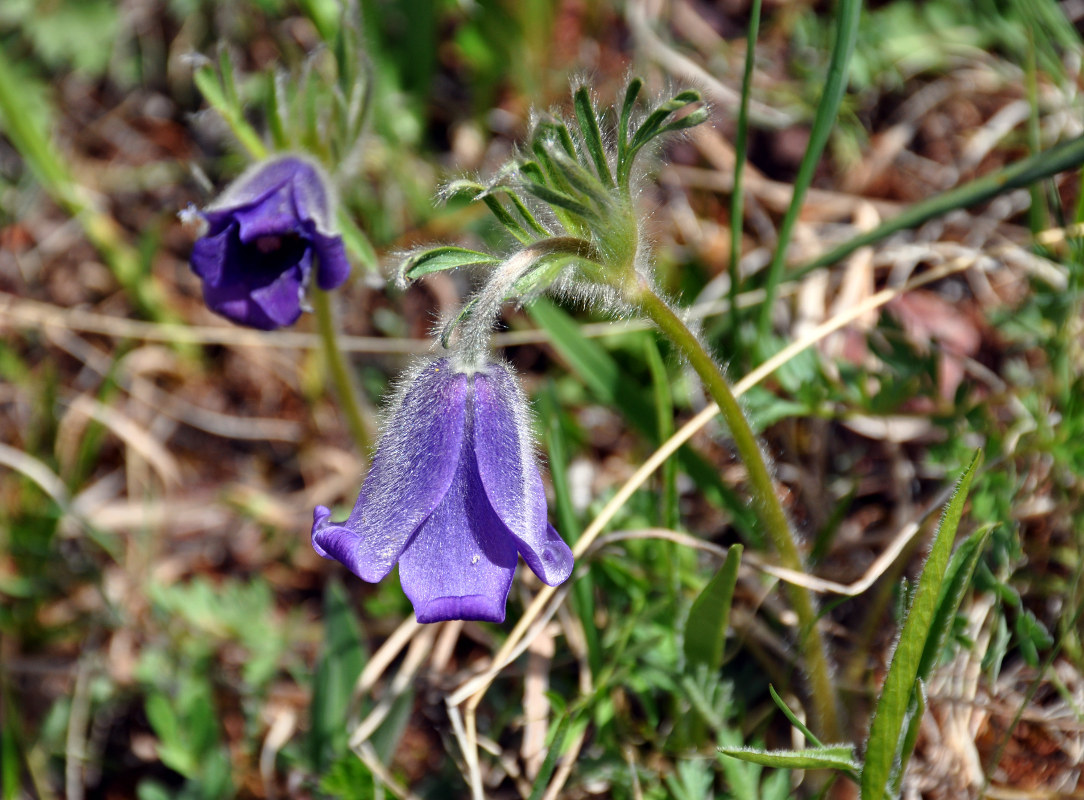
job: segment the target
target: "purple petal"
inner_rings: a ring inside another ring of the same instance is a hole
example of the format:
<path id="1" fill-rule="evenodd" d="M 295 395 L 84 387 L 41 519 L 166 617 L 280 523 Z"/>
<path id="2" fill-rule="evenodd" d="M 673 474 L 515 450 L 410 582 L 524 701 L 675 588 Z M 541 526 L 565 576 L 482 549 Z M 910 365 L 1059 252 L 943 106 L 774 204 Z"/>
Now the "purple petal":
<path id="1" fill-rule="evenodd" d="M 296 170 L 291 183 L 292 195 L 295 212 L 299 219 L 314 221 L 319 231 L 328 232 L 332 227 L 330 216 L 330 205 L 328 196 L 327 181 L 321 170 L 310 164 L 305 164 L 307 170 Z"/>
<path id="2" fill-rule="evenodd" d="M 552 586 L 562 583 L 570 575 L 574 560 L 571 550 L 548 522 L 546 498 L 533 447 L 531 422 L 526 400 L 512 374 L 502 364 L 492 364 L 486 372 L 474 375 L 474 394 L 473 445 L 481 481 L 491 506 L 514 538 L 520 553 L 528 565 L 542 581 Z"/>
<path id="3" fill-rule="evenodd" d="M 338 287 L 348 278 L 350 271 L 350 264 L 347 259 L 343 243 L 340 237 L 325 236 L 319 233 L 315 233 L 312 238 L 313 244 L 318 260 L 316 282 L 320 289 L 327 291 Z"/>
<path id="4" fill-rule="evenodd" d="M 230 238 L 233 232 L 229 227 L 217 235 L 200 238 L 194 244 L 190 260 L 193 271 L 204 281 L 209 284 L 216 285 L 220 282 L 230 245 Z"/>
<path id="5" fill-rule="evenodd" d="M 299 233 L 301 226 L 294 210 L 289 187 L 285 186 L 270 193 L 257 203 L 234 210 L 233 215 L 238 225 L 238 235 L 241 242 L 250 243 L 262 237 L 275 237 Z"/>
<path id="6" fill-rule="evenodd" d="M 440 504 L 425 521 L 411 540 L 399 560 L 399 573 L 403 589 L 414 606 L 417 620 L 423 623 L 452 619 L 463 619 L 502 622 L 505 617 L 506 600 L 517 563 L 516 546 L 490 505 L 478 478 L 474 455 L 465 447 L 450 488 Z"/>
<path id="7" fill-rule="evenodd" d="M 251 291 L 251 299 L 277 327 L 285 327 L 293 324 L 300 317 L 302 285 L 301 273 L 303 269 L 292 269 L 280 275 L 270 283 Z M 306 255 L 306 260 L 312 257 Z"/>
<path id="8" fill-rule="evenodd" d="M 296 269 L 290 273 L 281 275 L 268 285 L 255 287 L 243 281 L 235 281 L 217 286 L 205 282 L 204 289 L 205 302 L 213 311 L 240 324 L 263 330 L 271 330 L 290 325 L 299 317 L 301 312 L 299 292 L 300 284 Z"/>
<path id="9" fill-rule="evenodd" d="M 467 376 L 452 371 L 446 360 L 430 361 L 400 386 L 384 433 L 352 513 L 344 523 L 335 524 L 318 507 L 312 531 L 313 546 L 321 556 L 339 561 L 365 581 L 376 582 L 388 574 L 415 532 L 436 509 L 450 489 L 461 456 L 466 422 Z"/>
<path id="10" fill-rule="evenodd" d="M 272 193 L 284 188 L 289 188 L 295 181 L 309 186 L 311 193 L 317 197 L 322 194 L 326 199 L 326 191 L 323 187 L 323 179 L 315 166 L 307 160 L 293 156 L 283 156 L 261 161 L 251 166 L 235 179 L 205 212 L 209 218 L 223 210 L 234 210 L 258 204 Z"/>

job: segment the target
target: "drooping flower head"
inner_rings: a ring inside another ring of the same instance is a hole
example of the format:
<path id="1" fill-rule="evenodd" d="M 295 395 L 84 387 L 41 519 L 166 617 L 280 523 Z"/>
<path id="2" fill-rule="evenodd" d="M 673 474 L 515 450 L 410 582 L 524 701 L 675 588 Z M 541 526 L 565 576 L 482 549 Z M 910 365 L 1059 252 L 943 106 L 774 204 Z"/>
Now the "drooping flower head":
<path id="1" fill-rule="evenodd" d="M 281 156 L 254 165 L 229 186 L 213 203 L 199 213 L 207 228 L 192 250 L 191 267 L 202 280 L 205 301 L 213 311 L 242 325 L 267 330 L 290 326 L 301 314 L 305 292 L 313 278 L 321 289 L 330 290 L 344 283 L 350 270 L 341 238 L 334 232 L 331 202 L 327 181 L 318 165 L 298 156 Z"/>
<path id="2" fill-rule="evenodd" d="M 459 618 L 503 622 L 507 597 L 520 554 L 542 582 L 555 586 L 569 577 L 573 564 L 572 552 L 547 520 L 547 503 L 534 449 L 526 400 L 508 367 L 491 361 L 471 370 L 457 367 L 450 358 L 424 362 L 401 382 L 383 436 L 352 513 L 344 523 L 331 523 L 329 509 L 319 505 L 314 512 L 312 544 L 321 556 L 339 561 L 364 580 L 377 583 L 398 563 L 401 582 L 420 623 Z"/>

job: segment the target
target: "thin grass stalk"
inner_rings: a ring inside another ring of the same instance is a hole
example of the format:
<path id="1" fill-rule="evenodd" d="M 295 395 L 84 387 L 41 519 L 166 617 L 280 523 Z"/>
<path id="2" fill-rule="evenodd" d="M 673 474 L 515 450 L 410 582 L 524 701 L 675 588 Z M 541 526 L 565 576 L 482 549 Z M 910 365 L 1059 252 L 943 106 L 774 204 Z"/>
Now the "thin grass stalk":
<path id="1" fill-rule="evenodd" d="M 794 280 L 814 270 L 835 264 L 862 247 L 875 244 L 900 231 L 915 228 L 930 220 L 959 209 L 977 205 L 998 196 L 1067 170 L 1079 168 L 1084 162 L 1084 135 L 1060 144 L 963 185 L 915 204 L 871 230 L 854 237 L 788 273 L 788 279 Z"/>
<path id="2" fill-rule="evenodd" d="M 730 224 L 731 232 L 729 273 L 730 277 L 729 298 L 732 310 L 730 319 L 736 331 L 740 316 L 736 313 L 740 279 L 740 264 L 744 211 L 743 182 L 748 136 L 748 111 L 752 77 L 754 70 L 756 45 L 759 29 L 762 0 L 753 0 L 751 10 L 737 124 L 735 147 L 735 161 L 730 210 Z"/>
<path id="3" fill-rule="evenodd" d="M 782 274 L 787 250 L 806 193 L 812 181 L 813 174 L 834 125 L 847 86 L 848 66 L 855 46 L 861 10 L 861 0 L 839 0 L 836 33 L 823 93 L 815 115 L 809 142 L 795 179 L 792 198 L 780 226 L 778 240 L 765 284 L 766 298 L 760 313 L 758 329 L 761 340 L 769 333 L 775 297 Z"/>

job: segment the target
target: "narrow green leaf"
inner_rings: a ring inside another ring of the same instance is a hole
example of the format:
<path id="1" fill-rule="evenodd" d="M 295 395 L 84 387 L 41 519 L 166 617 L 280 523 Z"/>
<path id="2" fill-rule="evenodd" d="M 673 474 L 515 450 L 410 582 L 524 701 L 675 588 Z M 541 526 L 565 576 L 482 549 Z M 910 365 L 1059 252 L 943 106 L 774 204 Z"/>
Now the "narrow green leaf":
<path id="1" fill-rule="evenodd" d="M 285 95 L 285 76 L 278 72 L 269 72 L 266 76 L 266 85 L 265 112 L 272 141 L 276 149 L 281 151 L 289 149 L 290 145 L 289 137 L 286 126 L 287 106 Z"/>
<path id="2" fill-rule="evenodd" d="M 577 120 L 584 137 L 584 143 L 595 165 L 599 178 L 603 180 L 607 186 L 613 186 L 613 180 L 607 160 L 598 121 L 595 110 L 586 87 L 582 86 L 576 89 L 574 103 Z"/>
<path id="3" fill-rule="evenodd" d="M 961 186 L 949 190 L 926 200 L 909 205 L 905 210 L 870 231 L 858 235 L 788 273 L 788 279 L 796 279 L 814 270 L 837 263 L 858 249 L 881 241 L 901 230 L 916 228 L 930 220 L 955 210 L 981 204 L 993 198 L 1064 171 L 1077 168 L 1084 163 L 1084 135 L 1057 145 L 1045 151 L 1018 161 Z"/>
<path id="4" fill-rule="evenodd" d="M 523 186 L 524 190 L 552 206 L 575 215 L 584 220 L 598 220 L 597 215 L 593 210 L 564 193 L 548 186 L 527 181 Z"/>
<path id="5" fill-rule="evenodd" d="M 992 530 L 992 526 L 984 526 L 972 534 L 954 551 L 945 575 L 929 635 L 920 660 L 918 675 L 919 679 L 927 680 L 951 631 L 958 610 L 963 598 L 970 586 L 979 558 Z"/>
<path id="6" fill-rule="evenodd" d="M 655 136 L 660 136 L 672 132 L 689 129 L 705 122 L 710 118 L 710 109 L 703 107 L 693 111 L 681 118 L 659 128 Z"/>
<path id="7" fill-rule="evenodd" d="M 743 547 L 739 543 L 729 548 L 725 562 L 700 593 L 691 607 L 685 628 L 684 649 L 688 669 L 694 670 L 701 664 L 714 671 L 721 668 L 733 594 L 737 581 Z"/>
<path id="8" fill-rule="evenodd" d="M 500 259 L 489 254 L 456 246 L 441 246 L 412 255 L 401 263 L 398 274 L 410 282 L 424 275 L 468 266 L 499 264 Z"/>
<path id="9" fill-rule="evenodd" d="M 891 792 L 891 796 L 898 797 L 900 788 L 911 755 L 917 742 L 922 717 L 926 708 L 926 692 L 924 680 L 919 677 L 917 687 L 912 699 L 908 714 L 907 728 L 904 734 L 901 746 L 901 755 L 893 771 Z"/>
<path id="10" fill-rule="evenodd" d="M 738 312 L 737 296 L 739 292 L 741 280 L 739 271 L 744 214 L 743 179 L 748 138 L 748 111 L 752 80 L 755 64 L 755 54 L 761 14 L 762 0 L 753 0 L 749 15 L 745 58 L 735 144 L 735 161 L 730 209 L 730 223 L 731 233 L 729 274 L 730 280 L 729 295 L 732 332 L 736 334 L 741 316 Z"/>
<path id="11" fill-rule="evenodd" d="M 631 80 L 626 90 L 619 117 L 618 132 L 617 170 L 619 175 L 628 174 L 623 166 L 627 158 L 628 142 L 628 132 L 631 116 L 636 100 L 643 85 L 643 80 L 638 77 Z"/>
<path id="12" fill-rule="evenodd" d="M 633 134 L 625 150 L 619 165 L 618 181 L 624 187 L 627 183 L 636 155 L 649 141 L 670 130 L 676 130 L 703 122 L 707 117 L 707 109 L 701 109 L 690 114 L 693 119 L 685 125 L 684 119 L 672 122 L 664 129 L 663 122 L 674 113 L 702 99 L 698 91 L 686 90 L 676 95 L 668 101 L 660 105 L 650 114 Z M 628 94 L 626 94 L 626 103 L 628 103 Z"/>
<path id="13" fill-rule="evenodd" d="M 240 100 L 236 85 L 234 65 L 227 46 L 221 44 L 218 48 L 218 68 L 223 95 L 227 103 L 234 108 L 240 108 Z"/>
<path id="14" fill-rule="evenodd" d="M 681 92 L 669 100 L 659 105 L 645 120 L 634 134 L 630 146 L 630 155 L 656 136 L 666 118 L 689 105 L 701 101 L 701 97 L 698 91 L 689 89 Z"/>
<path id="15" fill-rule="evenodd" d="M 871 725 L 861 777 L 861 800 L 881 800 L 889 790 L 893 766 L 897 759 L 901 735 L 913 694 L 916 690 L 920 663 L 936 612 L 942 584 L 949 563 L 954 537 L 962 515 L 969 488 L 981 460 L 981 451 L 977 451 L 967 468 L 945 510 L 922 572 L 884 683 Z"/>
<path id="16" fill-rule="evenodd" d="M 362 669 L 365 657 L 365 648 L 360 626 L 340 581 L 333 580 L 327 584 L 324 599 L 324 640 L 315 671 L 310 712 L 311 725 L 307 743 L 307 754 L 314 773 L 319 773 L 331 763 L 339 750 L 346 746 L 346 722 L 356 681 Z"/>
<path id="17" fill-rule="evenodd" d="M 775 690 L 773 685 L 769 684 L 769 692 L 774 702 L 795 728 L 799 730 L 805 737 L 810 742 L 816 747 L 823 747 L 823 744 L 797 716 L 782 699 Z"/>
<path id="18" fill-rule="evenodd" d="M 540 123 L 536 128 L 534 137 L 535 141 L 534 148 L 550 142 L 557 142 L 569 157 L 576 158 L 576 152 L 572 135 L 563 121 L 549 121 Z"/>
<path id="19" fill-rule="evenodd" d="M 758 329 L 762 339 L 770 329 L 775 295 L 781 276 L 789 241 L 816 168 L 835 122 L 847 86 L 848 66 L 855 46 L 862 4 L 861 0 L 839 0 L 836 11 L 837 25 L 834 43 L 823 92 L 815 115 L 809 141 L 795 178 L 791 200 L 780 225 L 776 247 L 768 272 L 765 286 L 766 296 L 761 308 Z"/>
<path id="20" fill-rule="evenodd" d="M 223 90 L 219 76 L 212 67 L 206 66 L 197 70 L 194 75 L 194 82 L 206 101 L 224 120 L 238 141 L 253 159 L 262 159 L 267 157 L 268 151 L 256 130 L 245 120 L 240 109 L 231 103 Z"/>
<path id="21" fill-rule="evenodd" d="M 529 800 L 540 800 L 544 794 L 556 766 L 557 759 L 562 753 L 569 728 L 572 721 L 572 715 L 566 713 L 560 720 L 554 733 L 545 758 L 535 779 L 534 785 Z"/>
<path id="22" fill-rule="evenodd" d="M 834 745 L 817 748 L 809 748 L 799 751 L 777 750 L 772 751 L 743 747 L 722 747 L 718 749 L 721 754 L 749 762 L 766 766 L 784 769 L 834 769 L 854 774 L 861 768 L 855 759 L 853 745 Z"/>
<path id="23" fill-rule="evenodd" d="M 533 237 L 504 207 L 497 198 L 490 194 L 485 194 L 481 198 L 500 223 L 521 243 L 527 245 L 533 241 Z"/>

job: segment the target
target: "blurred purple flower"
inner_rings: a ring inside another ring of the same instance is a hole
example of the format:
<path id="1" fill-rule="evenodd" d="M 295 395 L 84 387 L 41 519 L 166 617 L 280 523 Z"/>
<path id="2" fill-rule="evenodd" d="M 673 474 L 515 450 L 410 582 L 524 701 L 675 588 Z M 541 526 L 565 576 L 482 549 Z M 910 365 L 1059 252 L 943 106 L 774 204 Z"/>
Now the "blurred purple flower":
<path id="1" fill-rule="evenodd" d="M 291 325 L 301 314 L 304 294 L 312 280 L 315 260 L 315 281 L 321 289 L 330 290 L 344 283 L 350 270 L 341 239 L 334 231 L 328 187 L 322 171 L 313 163 L 297 156 L 283 156 L 256 164 L 241 175 L 210 205 L 199 213 L 207 227 L 190 255 L 192 270 L 202 279 L 205 302 L 213 311 L 240 324 L 266 331 Z"/>
<path id="2" fill-rule="evenodd" d="M 316 507 L 311 541 L 322 557 L 338 560 L 365 581 L 378 582 L 399 562 L 400 580 L 420 623 L 459 618 L 503 622 L 506 602 L 519 554 L 542 581 L 552 586 L 567 580 L 573 565 L 572 552 L 547 520 L 547 504 L 532 441 L 530 416 L 525 398 L 509 368 L 494 362 L 473 373 L 459 372 L 447 359 L 426 362 L 403 381 L 392 404 L 387 427 L 351 515 L 344 523 L 331 523 L 329 508 Z"/>

